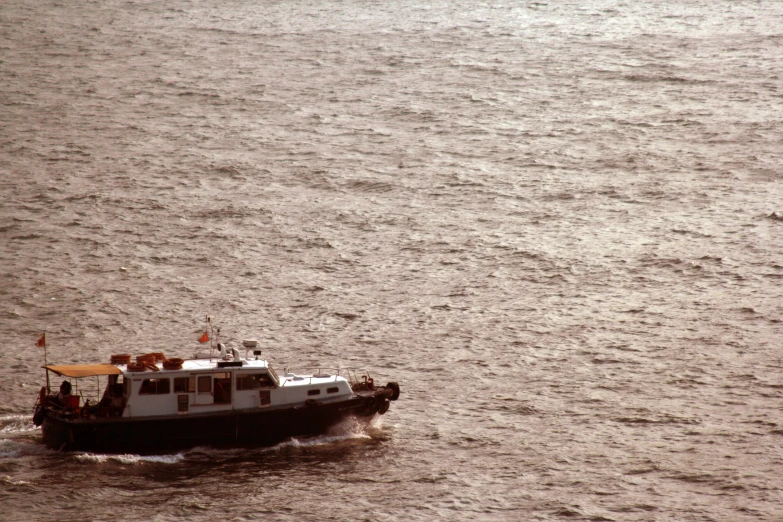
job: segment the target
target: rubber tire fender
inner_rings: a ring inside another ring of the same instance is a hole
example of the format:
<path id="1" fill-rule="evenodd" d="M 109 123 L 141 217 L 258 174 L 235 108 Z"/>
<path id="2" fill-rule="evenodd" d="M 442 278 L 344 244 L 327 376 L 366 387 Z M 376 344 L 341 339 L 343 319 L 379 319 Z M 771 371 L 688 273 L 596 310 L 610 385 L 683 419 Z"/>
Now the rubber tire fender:
<path id="1" fill-rule="evenodd" d="M 35 426 L 39 426 L 43 423 L 44 419 L 46 416 L 47 411 L 44 407 L 39 407 L 35 412 L 33 418 L 33 422 Z"/>
<path id="2" fill-rule="evenodd" d="M 399 398 L 400 394 L 400 388 L 397 382 L 390 382 L 385 386 L 393 391 L 393 393 L 390 399 L 393 401 L 395 401 Z"/>

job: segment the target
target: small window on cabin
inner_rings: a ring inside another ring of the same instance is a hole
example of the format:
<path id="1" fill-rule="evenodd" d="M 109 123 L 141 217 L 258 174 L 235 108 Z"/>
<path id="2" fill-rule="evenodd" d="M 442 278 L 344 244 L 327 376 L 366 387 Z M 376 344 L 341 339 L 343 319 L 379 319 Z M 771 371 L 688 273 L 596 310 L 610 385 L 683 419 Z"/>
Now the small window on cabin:
<path id="1" fill-rule="evenodd" d="M 250 390 L 274 387 L 275 383 L 267 373 L 259 373 L 257 374 L 246 374 L 237 376 L 236 383 L 237 390 Z"/>
<path id="2" fill-rule="evenodd" d="M 327 393 L 337 393 L 339 392 L 339 388 L 337 387 L 331 387 L 327 389 Z"/>
<path id="3" fill-rule="evenodd" d="M 195 392 L 196 381 L 195 377 L 178 377 L 174 379 L 174 393 L 190 393 Z"/>
<path id="4" fill-rule="evenodd" d="M 312 389 L 308 391 L 308 395 L 312 396 L 317 395 L 318 395 L 321 393 L 320 389 Z"/>
<path id="5" fill-rule="evenodd" d="M 212 387 L 212 375 L 203 375 L 198 377 L 198 393 L 211 393 Z"/>
<path id="6" fill-rule="evenodd" d="M 143 380 L 139 391 L 139 395 L 166 394 L 170 393 L 170 379 L 166 378 L 162 378 L 160 379 L 147 379 Z"/>

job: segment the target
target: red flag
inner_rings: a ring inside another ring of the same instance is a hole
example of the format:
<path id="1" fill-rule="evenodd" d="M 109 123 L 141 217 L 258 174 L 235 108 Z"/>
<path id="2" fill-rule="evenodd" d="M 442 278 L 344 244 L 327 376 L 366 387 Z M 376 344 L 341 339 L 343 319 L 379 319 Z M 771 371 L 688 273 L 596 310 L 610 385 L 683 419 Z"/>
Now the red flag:
<path id="1" fill-rule="evenodd" d="M 36 343 L 36 346 L 39 347 L 45 347 L 46 343 L 45 338 L 45 333 L 43 333 Z"/>
<path id="2" fill-rule="evenodd" d="M 209 342 L 209 337 L 207 331 L 205 331 L 203 335 L 199 338 L 199 342 L 201 343 L 205 343 Z"/>

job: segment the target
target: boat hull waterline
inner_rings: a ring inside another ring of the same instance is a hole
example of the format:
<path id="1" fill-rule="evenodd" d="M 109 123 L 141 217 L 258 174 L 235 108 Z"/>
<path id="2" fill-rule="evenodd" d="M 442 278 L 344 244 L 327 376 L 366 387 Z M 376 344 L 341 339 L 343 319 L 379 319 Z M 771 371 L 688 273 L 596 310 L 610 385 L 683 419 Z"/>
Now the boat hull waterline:
<path id="1" fill-rule="evenodd" d="M 349 399 L 331 402 L 310 401 L 299 406 L 251 410 L 141 418 L 69 419 L 51 415 L 44 416 L 42 428 L 44 442 L 50 448 L 63 451 L 87 451 L 105 453 L 146 453 L 185 449 L 200 446 L 224 447 L 243 446 L 272 446 L 290 438 L 323 434 L 336 425 L 349 418 L 368 420 L 388 408 L 388 402 L 393 392 L 382 388 L 370 393 L 357 395 Z"/>

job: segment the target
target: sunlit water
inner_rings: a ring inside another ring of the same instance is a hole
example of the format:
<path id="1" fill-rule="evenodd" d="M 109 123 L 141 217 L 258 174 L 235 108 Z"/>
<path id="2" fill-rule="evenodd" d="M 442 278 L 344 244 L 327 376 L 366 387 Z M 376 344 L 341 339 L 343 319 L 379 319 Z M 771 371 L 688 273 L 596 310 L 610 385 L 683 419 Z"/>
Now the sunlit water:
<path id="1" fill-rule="evenodd" d="M 0 8 L 0 388 L 0 503 L 8 520 L 277 520 L 783 520 L 783 361 L 781 357 L 783 266 L 783 125 L 783 2 L 741 1 L 424 2 L 300 1 L 5 1 Z M 208 313 L 229 343 L 256 336 L 274 367 L 369 367 L 380 381 L 398 380 L 403 395 L 378 422 L 269 448 L 225 450 L 202 448 L 155 456 L 60 453 L 45 449 L 29 416 L 44 377 L 37 337 L 46 330 L 49 362 L 107 362 L 111 354 L 162 351 L 171 357 L 192 355 Z"/>

